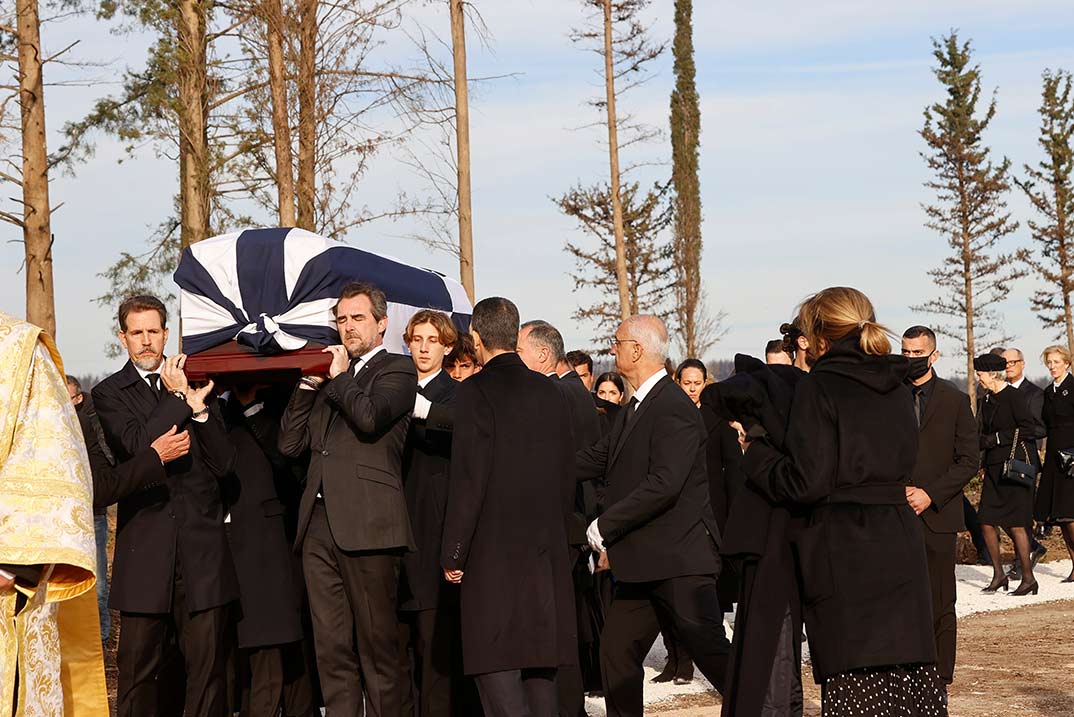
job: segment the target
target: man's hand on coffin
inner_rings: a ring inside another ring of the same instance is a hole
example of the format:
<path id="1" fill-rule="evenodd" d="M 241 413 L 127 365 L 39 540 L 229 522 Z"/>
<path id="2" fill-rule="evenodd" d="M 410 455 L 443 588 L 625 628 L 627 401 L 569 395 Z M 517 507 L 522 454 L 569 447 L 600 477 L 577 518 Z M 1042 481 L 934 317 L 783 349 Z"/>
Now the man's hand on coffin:
<path id="1" fill-rule="evenodd" d="M 210 379 L 203 385 L 197 388 L 189 388 L 187 394 L 187 402 L 193 413 L 198 414 L 204 412 L 208 398 L 214 387 L 214 382 Z"/>
<path id="2" fill-rule="evenodd" d="M 348 371 L 350 364 L 350 358 L 345 346 L 341 345 L 331 345 L 322 350 L 323 353 L 331 353 L 332 359 L 328 374 L 330 379 L 333 379 L 339 375 Z"/>
<path id="3" fill-rule="evenodd" d="M 152 442 L 151 446 L 157 453 L 162 463 L 166 464 L 186 455 L 190 448 L 190 437 L 188 431 L 177 432 L 177 428 L 174 424 L 168 432 L 162 435 Z"/>
<path id="4" fill-rule="evenodd" d="M 178 392 L 186 395 L 188 388 L 188 382 L 183 369 L 185 365 L 187 357 L 185 354 L 178 354 L 167 358 L 162 366 L 160 373 L 161 380 L 166 390 L 170 392 Z"/>

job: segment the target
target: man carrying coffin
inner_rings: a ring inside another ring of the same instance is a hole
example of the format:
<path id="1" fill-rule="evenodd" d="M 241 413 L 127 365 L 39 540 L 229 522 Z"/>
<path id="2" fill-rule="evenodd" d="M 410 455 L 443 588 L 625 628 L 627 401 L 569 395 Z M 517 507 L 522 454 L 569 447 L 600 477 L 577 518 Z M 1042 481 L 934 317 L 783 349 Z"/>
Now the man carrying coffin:
<path id="1" fill-rule="evenodd" d="M 333 357 L 327 376 L 302 376 L 281 419 L 279 445 L 282 455 L 295 458 L 310 450 L 310 466 L 300 506 L 297 534 L 309 596 L 319 674 L 327 713 L 333 717 L 358 717 L 363 714 L 363 700 L 371 717 L 394 717 L 401 714 L 407 672 L 399 645 L 397 621 L 398 591 L 403 554 L 415 547 L 404 497 L 402 479 L 403 450 L 417 390 L 417 376 L 410 358 L 388 353 L 382 341 L 388 323 L 386 294 L 369 283 L 352 283 L 344 287 L 335 309 L 337 328 L 343 344 L 325 348 Z"/>

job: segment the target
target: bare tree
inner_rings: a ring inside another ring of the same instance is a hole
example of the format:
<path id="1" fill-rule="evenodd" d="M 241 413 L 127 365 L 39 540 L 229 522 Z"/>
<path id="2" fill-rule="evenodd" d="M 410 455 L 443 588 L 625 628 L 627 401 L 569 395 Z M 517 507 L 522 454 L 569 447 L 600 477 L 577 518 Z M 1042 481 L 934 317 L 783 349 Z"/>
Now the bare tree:
<path id="1" fill-rule="evenodd" d="M 295 189 L 288 98 L 287 71 L 283 38 L 286 25 L 281 0 L 262 0 L 260 7 L 265 28 L 272 114 L 273 144 L 275 156 L 275 177 L 277 189 L 279 223 L 282 227 L 296 226 Z"/>
<path id="2" fill-rule="evenodd" d="M 1074 290 L 1074 184 L 1071 179 L 1074 168 L 1074 99 L 1071 73 L 1061 70 L 1053 72 L 1046 70 L 1043 74 L 1040 144 L 1044 151 L 1044 158 L 1037 167 L 1024 165 L 1026 180 L 1015 180 L 1042 219 L 1027 222 L 1039 251 L 1026 255 L 1027 264 L 1046 285 L 1031 297 L 1031 305 L 1044 327 L 1057 329 L 1056 337 L 1065 341 L 1070 351 L 1074 352 L 1074 313 L 1072 309 L 1072 294 Z"/>
<path id="3" fill-rule="evenodd" d="M 962 326 L 940 326 L 939 331 L 961 342 L 967 362 L 967 390 L 973 406 L 977 403 L 972 359 L 979 345 L 987 345 L 984 332 L 999 329 L 994 307 L 1008 296 L 1013 282 L 1026 274 L 1019 261 L 1025 257 L 1024 251 L 1007 254 L 997 252 L 999 242 L 1018 228 L 1006 208 L 1006 196 L 1010 188 L 1009 159 L 993 165 L 982 136 L 996 113 L 994 95 L 982 114 L 978 110 L 981 88 L 979 65 L 971 65 L 971 43 L 961 43 L 955 32 L 940 40 L 934 40 L 934 56 L 938 64 L 934 72 L 947 94 L 946 101 L 927 106 L 921 135 L 929 149 L 921 154 L 935 177 L 925 184 L 936 193 L 936 203 L 925 206 L 926 226 L 944 236 L 952 251 L 929 275 L 944 294 L 913 308 L 957 319 Z M 1005 344 L 1009 338 L 993 335 L 989 340 Z"/>
<path id="4" fill-rule="evenodd" d="M 206 23 L 209 4 L 208 0 L 179 0 L 174 16 L 178 41 L 176 57 L 178 126 L 180 177 L 180 200 L 181 246 L 185 247 L 210 236 L 210 156 L 208 132 L 209 93 L 207 85 L 208 80 Z"/>
<path id="5" fill-rule="evenodd" d="M 583 0 L 584 5 L 597 12 L 589 27 L 572 33 L 572 41 L 589 45 L 603 59 L 604 98 L 592 103 L 604 112 L 608 143 L 610 179 L 610 195 L 615 253 L 615 270 L 619 315 L 622 320 L 630 316 L 631 296 L 630 277 L 621 186 L 623 171 L 620 164 L 620 150 L 622 146 L 648 138 L 650 132 L 644 131 L 625 141 L 621 136 L 624 126 L 629 124 L 629 118 L 622 117 L 617 109 L 617 100 L 626 91 L 644 81 L 645 65 L 663 53 L 665 45 L 651 43 L 640 16 L 648 4 L 648 0 Z"/>
<path id="6" fill-rule="evenodd" d="M 453 79 L 455 99 L 455 125 L 456 133 L 458 192 L 458 212 L 460 280 L 471 302 L 475 301 L 471 195 L 469 121 L 464 9 L 462 0 L 449 0 L 453 55 Z"/>
<path id="7" fill-rule="evenodd" d="M 298 213 L 298 226 L 311 231 L 316 229 L 314 210 L 315 205 L 316 143 L 318 121 L 317 98 L 318 0 L 298 0 L 299 10 L 299 46 L 296 61 L 298 74 L 297 87 L 299 114 L 298 174 L 297 187 Z"/>
<path id="8" fill-rule="evenodd" d="M 667 300 L 673 293 L 674 274 L 672 270 L 671 247 L 662 235 L 672 221 L 669 185 L 657 185 L 641 196 L 638 183 L 628 183 L 622 190 L 624 243 L 628 282 L 627 307 L 629 314 L 650 313 L 667 317 Z M 617 295 L 618 281 L 614 214 L 608 184 L 591 187 L 576 187 L 554 201 L 565 214 L 575 219 L 585 234 L 596 241 L 595 247 L 568 242 L 565 248 L 575 260 L 576 268 L 571 274 L 576 290 L 595 289 L 598 297 L 593 303 L 575 310 L 574 318 L 594 323 L 598 335 L 610 336 L 622 318 Z"/>

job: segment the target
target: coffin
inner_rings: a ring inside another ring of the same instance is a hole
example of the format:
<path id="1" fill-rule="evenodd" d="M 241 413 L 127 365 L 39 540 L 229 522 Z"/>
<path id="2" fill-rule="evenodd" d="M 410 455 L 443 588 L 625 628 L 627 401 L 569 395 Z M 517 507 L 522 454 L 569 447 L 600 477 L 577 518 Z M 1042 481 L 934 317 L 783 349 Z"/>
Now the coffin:
<path id="1" fill-rule="evenodd" d="M 290 381 L 302 373 L 327 373 L 330 355 L 321 353 L 323 346 L 339 343 L 333 308 L 344 286 L 355 281 L 372 283 L 385 292 L 388 302 L 388 327 L 384 337 L 385 348 L 394 353 L 408 353 L 402 337 L 408 320 L 419 310 L 432 309 L 446 313 L 460 330 L 467 332 L 472 308 L 462 285 L 442 274 L 293 228 L 246 229 L 197 242 L 184 250 L 173 278 L 180 289 L 181 350 L 190 357 L 185 367 L 191 380 L 212 376 L 218 383 Z"/>

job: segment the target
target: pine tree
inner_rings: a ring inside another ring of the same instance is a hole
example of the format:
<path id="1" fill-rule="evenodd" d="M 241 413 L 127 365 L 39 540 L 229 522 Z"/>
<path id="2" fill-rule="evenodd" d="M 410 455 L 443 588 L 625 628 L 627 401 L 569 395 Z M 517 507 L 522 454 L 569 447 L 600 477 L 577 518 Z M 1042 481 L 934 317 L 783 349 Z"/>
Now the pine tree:
<path id="1" fill-rule="evenodd" d="M 1074 184 L 1071 179 L 1074 168 L 1074 99 L 1071 73 L 1060 70 L 1055 72 L 1044 71 L 1041 107 L 1041 135 L 1039 141 L 1045 155 L 1037 167 L 1024 166 L 1026 180 L 1015 180 L 1042 219 L 1027 222 L 1038 248 L 1037 253 L 1027 255 L 1027 264 L 1047 286 L 1031 296 L 1031 306 L 1045 327 L 1057 329 L 1056 337 L 1066 341 L 1069 350 L 1074 351 L 1074 318 L 1071 304 L 1074 291 Z"/>
<path id="2" fill-rule="evenodd" d="M 920 133 L 929 149 L 921 154 L 934 176 L 925 185 L 936 193 L 935 203 L 924 206 L 927 217 L 926 226 L 944 236 L 952 250 L 939 267 L 928 272 L 942 295 L 913 308 L 956 319 L 960 324 L 937 327 L 939 332 L 961 341 L 967 363 L 967 391 L 974 406 L 976 394 L 972 359 L 979 346 L 987 346 L 985 331 L 999 330 L 994 307 L 1008 296 L 1013 282 L 1027 274 L 1020 262 L 1025 252 L 999 253 L 997 244 L 1019 227 L 1007 210 L 1006 196 L 1010 189 L 1009 159 L 994 165 L 982 136 L 996 114 L 996 101 L 993 95 L 983 112 L 979 111 L 981 80 L 979 65 L 971 65 L 972 52 L 970 42 L 960 42 L 956 32 L 934 42 L 934 56 L 938 64 L 933 72 L 948 94 L 945 101 L 929 105 L 924 112 L 925 123 Z M 1009 337 L 990 336 L 994 343 L 1005 343 Z"/>

